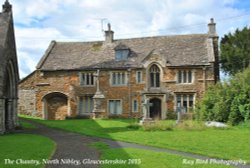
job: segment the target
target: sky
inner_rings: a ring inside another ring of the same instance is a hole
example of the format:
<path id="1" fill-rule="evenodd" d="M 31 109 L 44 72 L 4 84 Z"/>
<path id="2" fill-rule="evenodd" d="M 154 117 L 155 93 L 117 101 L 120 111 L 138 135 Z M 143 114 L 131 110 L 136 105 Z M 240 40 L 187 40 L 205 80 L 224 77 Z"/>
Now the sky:
<path id="1" fill-rule="evenodd" d="M 34 71 L 37 64 L 52 40 L 59 41 L 100 41 L 104 40 L 103 30 L 107 30 L 107 23 L 111 23 L 111 29 L 115 32 L 114 37 L 116 39 L 152 36 L 172 35 L 181 34 L 193 34 L 208 33 L 207 25 L 212 17 L 215 21 L 218 35 L 222 37 L 230 32 L 233 32 L 237 28 L 241 29 L 246 26 L 250 26 L 250 0 L 9 0 L 13 7 L 13 12 L 19 69 L 20 79 Z M 6 0 L 1 0 L 2 4 Z"/>

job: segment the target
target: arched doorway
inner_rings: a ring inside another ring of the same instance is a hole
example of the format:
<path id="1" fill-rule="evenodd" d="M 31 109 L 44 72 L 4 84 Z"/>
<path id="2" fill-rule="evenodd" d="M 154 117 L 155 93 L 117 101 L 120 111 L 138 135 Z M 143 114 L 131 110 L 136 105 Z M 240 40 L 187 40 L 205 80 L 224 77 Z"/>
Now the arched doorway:
<path id="1" fill-rule="evenodd" d="M 150 118 L 154 119 L 155 120 L 161 119 L 161 100 L 157 98 L 154 98 L 150 100 L 151 105 L 150 108 Z"/>
<path id="2" fill-rule="evenodd" d="M 43 99 L 44 109 L 44 118 L 50 120 L 64 120 L 68 113 L 68 98 L 65 94 L 58 92 L 48 93 Z"/>

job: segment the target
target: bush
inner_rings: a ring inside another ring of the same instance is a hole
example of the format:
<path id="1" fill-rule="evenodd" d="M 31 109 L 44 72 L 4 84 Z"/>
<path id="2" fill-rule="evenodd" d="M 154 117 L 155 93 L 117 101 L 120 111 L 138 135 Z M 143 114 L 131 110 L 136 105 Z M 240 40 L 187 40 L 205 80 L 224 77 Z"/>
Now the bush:
<path id="1" fill-rule="evenodd" d="M 243 129 L 247 129 L 250 130 L 250 120 L 247 121 L 239 123 L 240 124 L 236 127 Z"/>
<path id="2" fill-rule="evenodd" d="M 127 128 L 132 129 L 133 129 L 137 130 L 141 128 L 141 127 L 142 126 L 137 123 L 130 123 L 127 127 Z"/>
<path id="3" fill-rule="evenodd" d="M 168 112 L 167 110 L 166 118 L 169 120 L 176 120 L 177 118 L 177 112 L 170 110 Z"/>
<path id="4" fill-rule="evenodd" d="M 148 123 L 143 125 L 142 128 L 144 131 L 169 131 L 173 130 L 173 125 L 169 124 L 165 124 L 160 122 L 151 122 L 153 123 Z"/>
<path id="5" fill-rule="evenodd" d="M 201 120 L 212 121 L 227 122 L 233 125 L 236 125 L 243 121 L 246 121 L 250 119 L 250 67 L 244 71 L 235 75 L 234 77 L 227 82 L 219 83 L 215 85 L 210 87 L 204 95 L 203 99 L 198 103 L 195 113 L 195 117 Z"/>
<path id="6" fill-rule="evenodd" d="M 185 121 L 184 121 L 180 123 L 176 124 L 175 128 L 183 130 L 205 130 L 206 128 L 205 124 L 204 123 L 204 122 L 195 121 L 191 120 L 187 120 Z"/>

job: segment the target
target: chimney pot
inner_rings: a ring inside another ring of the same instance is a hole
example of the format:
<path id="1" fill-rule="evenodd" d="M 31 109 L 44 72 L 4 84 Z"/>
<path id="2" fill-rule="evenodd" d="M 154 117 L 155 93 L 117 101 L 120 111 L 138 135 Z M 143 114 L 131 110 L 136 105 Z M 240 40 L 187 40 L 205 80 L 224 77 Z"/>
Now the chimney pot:
<path id="1" fill-rule="evenodd" d="M 109 22 L 107 26 L 108 28 L 107 32 L 106 30 L 105 33 L 105 42 L 108 43 L 112 43 L 113 41 L 114 32 L 111 30 L 111 25 Z"/>
<path id="2" fill-rule="evenodd" d="M 213 17 L 212 19 L 211 17 L 210 22 L 208 25 L 208 33 L 210 37 L 218 37 L 217 33 L 216 32 L 216 22 L 215 24 Z"/>

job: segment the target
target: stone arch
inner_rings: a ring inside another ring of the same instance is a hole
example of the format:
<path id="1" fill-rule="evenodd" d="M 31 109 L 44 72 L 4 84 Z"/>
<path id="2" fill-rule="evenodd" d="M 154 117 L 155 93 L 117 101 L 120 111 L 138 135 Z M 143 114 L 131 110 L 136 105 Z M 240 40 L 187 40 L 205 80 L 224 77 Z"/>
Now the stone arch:
<path id="1" fill-rule="evenodd" d="M 17 117 L 16 113 L 17 107 L 17 87 L 18 73 L 11 59 L 10 61 L 8 61 L 5 71 L 4 80 L 3 87 L 4 85 L 4 90 L 3 94 L 4 100 L 4 127 L 6 131 L 14 129 L 14 128 L 17 124 Z"/>
<path id="2" fill-rule="evenodd" d="M 68 97 L 66 94 L 59 92 L 52 92 L 45 95 L 42 100 L 43 102 L 43 107 L 44 119 L 53 120 L 64 120 L 68 113 Z"/>
<path id="3" fill-rule="evenodd" d="M 147 70 L 147 84 L 148 88 L 160 88 L 161 84 L 162 77 L 163 71 L 161 67 L 158 63 L 150 63 L 152 64 L 148 65 Z"/>
<path id="4" fill-rule="evenodd" d="M 150 108 L 150 112 L 149 114 L 150 118 L 155 119 L 153 120 L 157 120 L 161 119 L 162 111 L 162 100 L 158 98 L 151 98 L 150 101 L 151 105 Z"/>

